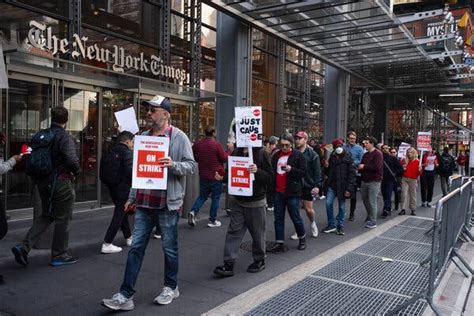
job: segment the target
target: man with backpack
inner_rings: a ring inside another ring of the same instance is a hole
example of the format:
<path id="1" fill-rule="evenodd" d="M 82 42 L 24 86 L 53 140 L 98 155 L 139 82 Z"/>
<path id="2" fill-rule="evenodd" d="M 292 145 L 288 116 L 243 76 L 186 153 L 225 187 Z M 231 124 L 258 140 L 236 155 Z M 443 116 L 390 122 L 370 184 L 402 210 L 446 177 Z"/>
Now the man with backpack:
<path id="1" fill-rule="evenodd" d="M 128 131 L 123 131 L 117 137 L 116 144 L 107 155 L 102 158 L 100 165 L 100 180 L 108 186 L 111 198 L 115 206 L 113 217 L 109 226 L 102 245 L 101 252 L 104 254 L 109 254 L 121 252 L 123 248 L 116 246 L 112 243 L 120 227 L 126 241 L 127 246 L 131 246 L 132 242 L 131 232 L 128 220 L 128 216 L 124 210 L 124 206 L 128 199 L 129 194 L 132 182 L 133 156 L 134 134 Z"/>
<path id="2" fill-rule="evenodd" d="M 454 172 L 456 166 L 454 157 L 450 155 L 449 151 L 449 147 L 444 147 L 443 152 L 439 158 L 439 162 L 438 173 L 440 177 L 441 186 L 442 190 L 443 196 L 446 196 L 449 192 L 450 191 L 449 184 L 449 178 Z"/>
<path id="3" fill-rule="evenodd" d="M 52 107 L 51 112 L 51 125 L 49 129 L 42 130 L 33 136 L 31 143 L 32 152 L 26 159 L 26 171 L 32 178 L 38 188 L 42 204 L 42 214 L 33 220 L 33 225 L 26 235 L 22 243 L 12 248 L 16 262 L 25 267 L 28 263 L 28 253 L 44 232 L 54 222 L 55 226 L 52 244 L 52 258 L 50 263 L 53 267 L 77 263 L 78 259 L 68 254 L 69 224 L 75 199 L 74 179 L 81 169 L 74 142 L 65 129 L 68 119 L 68 110 L 63 107 Z"/>

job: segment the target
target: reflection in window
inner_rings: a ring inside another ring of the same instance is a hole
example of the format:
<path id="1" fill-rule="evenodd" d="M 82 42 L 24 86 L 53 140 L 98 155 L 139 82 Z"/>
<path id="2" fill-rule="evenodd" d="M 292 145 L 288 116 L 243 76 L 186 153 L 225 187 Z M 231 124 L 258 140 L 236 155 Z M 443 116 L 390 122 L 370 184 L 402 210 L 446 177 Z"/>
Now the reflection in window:
<path id="1" fill-rule="evenodd" d="M 215 127 L 215 103 L 213 102 L 201 102 L 200 105 L 200 121 L 199 132 L 199 136 L 203 136 L 204 134 L 204 129 L 207 127 L 211 126 Z"/>
<path id="2" fill-rule="evenodd" d="M 170 32 L 171 38 L 171 47 L 179 51 L 189 54 L 191 53 L 191 21 L 175 14 L 171 14 L 170 28 L 171 28 Z"/>
<path id="3" fill-rule="evenodd" d="M 43 10 L 48 12 L 66 17 L 68 16 L 69 6 L 69 1 L 67 0 L 40 0 L 42 1 L 34 0 L 14 0 L 11 2 L 15 2 L 28 5 L 29 6 Z"/>
<path id="4" fill-rule="evenodd" d="M 146 42 L 157 47 L 159 43 L 159 25 L 160 7 L 143 0 L 82 0 L 82 6 L 83 22 L 89 25 L 116 33 L 135 39 Z"/>
<path id="5" fill-rule="evenodd" d="M 262 79 L 273 82 L 276 82 L 277 64 L 277 58 L 259 49 L 254 48 L 252 58 L 252 69 L 254 77 Z"/>
<path id="6" fill-rule="evenodd" d="M 254 47 L 257 47 L 266 51 L 276 54 L 277 52 L 277 42 L 276 38 L 273 37 L 256 29 L 253 29 L 252 33 L 253 39 L 253 43 Z"/>
<path id="7" fill-rule="evenodd" d="M 202 23 L 204 23 L 210 26 L 215 28 L 216 27 L 216 23 L 217 11 L 213 8 L 204 3 L 202 4 L 201 19 Z"/>

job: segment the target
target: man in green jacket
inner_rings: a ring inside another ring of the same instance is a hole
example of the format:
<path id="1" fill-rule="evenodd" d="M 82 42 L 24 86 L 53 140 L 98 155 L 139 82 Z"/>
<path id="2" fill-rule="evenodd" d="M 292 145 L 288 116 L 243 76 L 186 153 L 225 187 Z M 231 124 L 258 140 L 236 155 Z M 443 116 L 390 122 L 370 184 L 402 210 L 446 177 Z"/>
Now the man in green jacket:
<path id="1" fill-rule="evenodd" d="M 315 239 L 318 235 L 318 230 L 315 218 L 315 214 L 313 202 L 313 197 L 318 195 L 321 184 L 321 168 L 320 159 L 317 153 L 307 144 L 308 140 L 308 134 L 303 131 L 299 131 L 295 136 L 295 140 L 296 148 L 302 152 L 306 162 L 306 174 L 303 180 L 303 191 L 301 199 L 303 207 L 311 224 L 311 234 Z M 290 237 L 295 240 L 298 238 L 296 233 Z"/>

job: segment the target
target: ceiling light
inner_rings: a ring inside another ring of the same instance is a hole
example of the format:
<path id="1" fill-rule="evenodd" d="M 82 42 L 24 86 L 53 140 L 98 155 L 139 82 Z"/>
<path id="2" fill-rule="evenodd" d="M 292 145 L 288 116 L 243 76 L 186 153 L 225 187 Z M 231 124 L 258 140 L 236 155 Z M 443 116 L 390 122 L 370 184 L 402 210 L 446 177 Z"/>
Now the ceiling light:
<path id="1" fill-rule="evenodd" d="M 452 103 L 448 103 L 448 105 L 453 106 L 468 106 L 471 104 L 468 102 L 450 102 Z"/>
<path id="2" fill-rule="evenodd" d="M 439 94 L 439 97 L 463 97 L 463 94 L 458 94 L 455 93 L 451 94 Z"/>
<path id="3" fill-rule="evenodd" d="M 470 107 L 465 107 L 467 108 L 453 108 L 454 111 L 465 111 L 473 109 Z"/>

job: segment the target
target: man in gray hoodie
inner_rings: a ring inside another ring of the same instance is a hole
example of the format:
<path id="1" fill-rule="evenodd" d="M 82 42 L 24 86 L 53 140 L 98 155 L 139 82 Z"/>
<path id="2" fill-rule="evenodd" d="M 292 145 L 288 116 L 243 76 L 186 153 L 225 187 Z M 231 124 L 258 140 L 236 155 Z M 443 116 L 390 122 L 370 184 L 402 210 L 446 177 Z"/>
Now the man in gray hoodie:
<path id="1" fill-rule="evenodd" d="M 141 266 L 150 235 L 154 227 L 158 224 L 161 230 L 163 252 L 165 256 L 164 277 L 164 286 L 162 291 L 153 301 L 158 304 L 166 305 L 179 296 L 177 280 L 178 270 L 178 227 L 179 212 L 182 206 L 185 192 L 185 185 L 186 175 L 193 173 L 196 168 L 190 141 L 184 132 L 172 125 L 170 120 L 171 106 L 169 99 L 156 95 L 153 99 L 142 103 L 147 108 L 147 117 L 152 125 L 151 130 L 145 131 L 142 135 L 158 137 L 170 137 L 169 157 L 164 157 L 159 159 L 161 166 L 168 169 L 167 190 L 156 190 L 134 189 L 130 191 L 129 199 L 125 206 L 126 211 L 136 206 L 136 212 L 132 246 L 128 254 L 127 263 L 123 282 L 118 293 L 114 294 L 111 299 L 105 299 L 101 302 L 107 307 L 113 310 L 130 310 L 134 308 L 133 298 L 135 285 Z"/>

